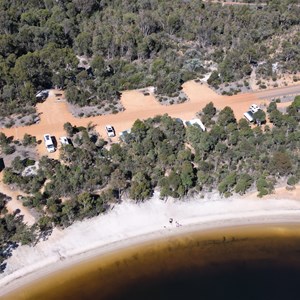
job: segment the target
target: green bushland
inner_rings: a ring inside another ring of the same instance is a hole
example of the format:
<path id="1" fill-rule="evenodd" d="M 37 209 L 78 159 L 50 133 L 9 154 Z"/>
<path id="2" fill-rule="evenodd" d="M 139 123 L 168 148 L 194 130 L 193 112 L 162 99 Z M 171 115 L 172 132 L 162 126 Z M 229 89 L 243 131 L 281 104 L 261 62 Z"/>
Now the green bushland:
<path id="1" fill-rule="evenodd" d="M 204 62 L 210 60 L 218 64 L 218 70 L 212 74 L 209 83 L 216 87 L 221 83 L 241 79 L 250 74 L 252 64 L 261 61 L 267 62 L 258 68 L 258 74 L 275 78 L 272 69 L 272 63 L 277 62 L 283 71 L 292 72 L 299 70 L 300 61 L 298 28 L 300 21 L 300 9 L 293 0 L 280 1 L 276 0 L 267 1 L 268 5 L 259 8 L 243 6 L 224 6 L 206 3 L 197 0 L 187 1 L 176 0 L 158 1 L 123 1 L 119 0 L 107 1 L 90 0 L 86 1 L 75 0 L 57 1 L 52 0 L 42 1 L 35 0 L 23 1 L 0 0 L 0 20 L 2 25 L 0 29 L 0 115 L 5 116 L 14 113 L 29 114 L 37 101 L 35 94 L 38 90 L 57 86 L 65 89 L 68 101 L 81 105 L 97 105 L 104 101 L 112 101 L 119 98 L 119 91 L 152 85 L 157 87 L 157 93 L 170 96 L 179 90 L 183 82 L 193 78 L 200 77 L 206 72 Z M 82 65 L 78 68 L 78 56 L 84 57 Z M 277 42 L 273 41 L 273 36 L 278 36 Z"/>

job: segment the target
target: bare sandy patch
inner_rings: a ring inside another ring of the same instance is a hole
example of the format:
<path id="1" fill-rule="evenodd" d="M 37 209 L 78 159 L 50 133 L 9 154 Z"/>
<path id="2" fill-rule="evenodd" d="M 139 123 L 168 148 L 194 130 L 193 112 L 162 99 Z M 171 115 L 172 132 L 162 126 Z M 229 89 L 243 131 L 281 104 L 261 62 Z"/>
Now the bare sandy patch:
<path id="1" fill-rule="evenodd" d="M 126 91 L 122 92 L 121 101 L 126 110 L 126 112 L 137 112 L 142 111 L 148 108 L 155 109 L 161 109 L 162 107 L 157 101 L 154 96 L 153 93 L 148 93 L 150 94 L 146 96 L 138 90 L 133 90 L 131 91 Z"/>
<path id="2" fill-rule="evenodd" d="M 276 187 L 274 192 L 273 194 L 269 194 L 265 196 L 262 198 L 258 198 L 257 196 L 258 192 L 250 192 L 243 196 L 240 197 L 245 200 L 250 200 L 255 198 L 261 201 L 269 200 L 271 199 L 278 200 L 282 199 L 299 201 L 300 199 L 300 185 L 298 184 L 292 188 L 288 189 L 286 185 L 280 187 Z"/>
<path id="3" fill-rule="evenodd" d="M 5 184 L 3 182 L 3 173 L 0 173 L 0 192 L 12 198 L 7 202 L 6 207 L 9 213 L 13 213 L 18 209 L 20 210 L 20 214 L 24 216 L 23 218 L 24 222 L 28 224 L 29 225 L 33 225 L 35 222 L 35 218 L 27 207 L 23 206 L 22 202 L 17 199 L 18 195 L 26 196 L 26 194 L 25 193 L 18 190 L 14 190 Z"/>

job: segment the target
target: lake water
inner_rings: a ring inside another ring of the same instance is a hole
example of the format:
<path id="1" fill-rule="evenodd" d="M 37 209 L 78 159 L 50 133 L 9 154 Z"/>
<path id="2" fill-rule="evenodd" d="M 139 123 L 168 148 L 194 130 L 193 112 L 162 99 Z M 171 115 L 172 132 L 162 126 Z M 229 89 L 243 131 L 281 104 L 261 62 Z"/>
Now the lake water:
<path id="1" fill-rule="evenodd" d="M 106 300 L 123 299 L 127 300 L 148 299 L 164 300 L 169 299 L 260 299 L 295 299 L 300 300 L 300 225 L 265 225 L 246 227 L 220 229 L 203 233 L 197 233 L 151 242 L 112 254 L 95 258 L 59 272 L 40 280 L 5 298 L 14 300 L 21 299 L 100 299 Z"/>

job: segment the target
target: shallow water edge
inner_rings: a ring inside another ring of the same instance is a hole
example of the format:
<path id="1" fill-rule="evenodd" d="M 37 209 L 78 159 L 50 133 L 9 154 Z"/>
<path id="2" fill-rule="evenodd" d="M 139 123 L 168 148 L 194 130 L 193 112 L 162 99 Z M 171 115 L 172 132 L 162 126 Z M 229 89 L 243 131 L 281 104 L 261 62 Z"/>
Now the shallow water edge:
<path id="1" fill-rule="evenodd" d="M 181 235 L 148 242 L 112 253 L 93 258 L 49 275 L 7 295 L 2 299 L 64 299 L 68 297 L 75 299 L 137 299 L 141 297 L 148 300 L 147 295 L 159 299 L 159 294 L 176 291 L 175 298 L 179 293 L 173 283 L 180 282 L 182 289 L 190 292 L 194 289 L 188 285 L 196 280 L 199 287 L 198 279 L 207 286 L 218 278 L 220 286 L 222 280 L 228 278 L 227 273 L 235 274 L 237 269 L 241 274 L 236 274 L 237 278 L 241 277 L 244 269 L 251 273 L 259 267 L 264 267 L 265 272 L 275 272 L 272 268 L 278 266 L 279 270 L 293 271 L 294 277 L 298 278 L 296 274 L 300 273 L 300 224 L 267 224 L 209 230 Z M 159 293 L 152 296 L 149 291 Z M 210 281 L 205 283 L 205 279 L 211 277 Z"/>

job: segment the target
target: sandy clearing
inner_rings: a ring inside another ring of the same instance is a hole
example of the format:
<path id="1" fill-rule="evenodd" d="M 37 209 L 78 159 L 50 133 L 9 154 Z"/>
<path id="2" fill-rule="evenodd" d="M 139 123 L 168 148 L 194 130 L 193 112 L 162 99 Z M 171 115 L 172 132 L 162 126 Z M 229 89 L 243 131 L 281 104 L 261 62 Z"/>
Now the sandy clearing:
<path id="1" fill-rule="evenodd" d="M 130 128 L 136 119 L 145 119 L 159 115 L 168 114 L 172 117 L 180 118 L 186 120 L 193 118 L 206 104 L 212 101 L 218 109 L 222 109 L 226 106 L 230 106 L 233 110 L 237 119 L 243 118 L 243 113 L 248 110 L 249 106 L 254 103 L 258 105 L 262 105 L 266 104 L 266 100 L 258 99 L 259 93 L 254 93 L 242 94 L 231 96 L 223 96 L 216 93 L 205 84 L 198 83 L 192 80 L 183 84 L 182 88 L 189 98 L 187 102 L 168 106 L 162 105 L 156 100 L 153 94 L 145 96 L 139 90 L 123 91 L 121 98 L 122 104 L 126 110 L 115 114 L 98 116 L 86 118 L 76 118 L 70 113 L 67 103 L 64 98 L 64 92 L 59 90 L 51 90 L 46 101 L 37 105 L 37 109 L 41 119 L 40 123 L 29 126 L 6 129 L 0 129 L 3 132 L 8 136 L 14 136 L 15 139 L 21 139 L 26 132 L 37 137 L 37 139 L 42 141 L 37 148 L 39 155 L 47 155 L 52 158 L 59 158 L 59 151 L 52 153 L 48 153 L 43 142 L 43 135 L 48 133 L 56 137 L 57 143 L 60 136 L 64 136 L 66 134 L 63 128 L 64 123 L 69 122 L 73 125 L 80 126 L 86 126 L 90 123 L 96 125 L 95 129 L 103 138 L 107 138 L 105 130 L 105 125 L 109 124 L 115 127 L 117 137 L 110 139 L 114 142 L 118 141 L 119 132 Z M 56 93 L 62 94 L 62 96 L 56 97 Z"/>
<path id="2" fill-rule="evenodd" d="M 21 201 L 17 200 L 17 196 L 19 195 L 26 196 L 26 194 L 18 190 L 12 190 L 10 187 L 3 183 L 3 173 L 0 173 L 0 192 L 12 198 L 11 199 L 11 200 L 7 202 L 6 207 L 8 211 L 8 212 L 13 213 L 16 209 L 20 209 L 20 214 L 24 216 L 23 221 L 29 225 L 33 225 L 35 223 L 35 219 L 33 215 L 31 214 L 30 210 L 21 203 Z"/>
<path id="3" fill-rule="evenodd" d="M 53 235 L 46 241 L 42 241 L 34 247 L 22 246 L 15 250 L 13 256 L 7 260 L 7 268 L 0 276 L 0 296 L 5 293 L 57 270 L 92 257 L 104 254 L 134 245 L 157 239 L 161 239 L 180 234 L 229 226 L 238 226 L 256 224 L 276 224 L 276 228 L 281 229 L 280 224 L 299 222 L 300 201 L 285 200 L 285 196 L 279 200 L 259 200 L 255 197 L 247 200 L 236 197 L 228 199 L 221 199 L 215 194 L 209 194 L 206 199 L 193 198 L 188 201 L 163 201 L 158 199 L 157 195 L 151 200 L 137 205 L 131 201 L 125 201 L 106 214 L 90 219 L 75 223 L 63 231 L 55 230 Z M 168 223 L 170 216 L 174 220 L 173 224 Z M 180 223 L 182 227 L 176 227 L 176 222 Z"/>
<path id="4" fill-rule="evenodd" d="M 276 186 L 275 191 L 273 194 L 269 194 L 265 196 L 263 198 L 259 198 L 257 197 L 258 191 L 249 193 L 240 197 L 245 200 L 250 200 L 255 198 L 257 199 L 261 199 L 261 201 L 273 199 L 276 200 L 284 199 L 289 200 L 300 200 L 300 184 L 296 185 L 294 189 L 288 190 L 287 191 L 286 186 L 277 187 Z"/>
<path id="5" fill-rule="evenodd" d="M 279 108 L 285 108 L 291 105 L 293 101 L 290 101 L 286 102 L 276 103 L 278 109 Z"/>
<path id="6" fill-rule="evenodd" d="M 163 106 L 159 104 L 159 102 L 155 99 L 154 95 L 149 93 L 149 95 L 148 96 L 144 96 L 139 90 L 134 90 L 130 91 L 126 91 L 122 92 L 121 101 L 126 110 L 126 112 L 136 112 L 145 110 L 145 108 L 149 108 L 157 110 L 161 109 Z"/>

